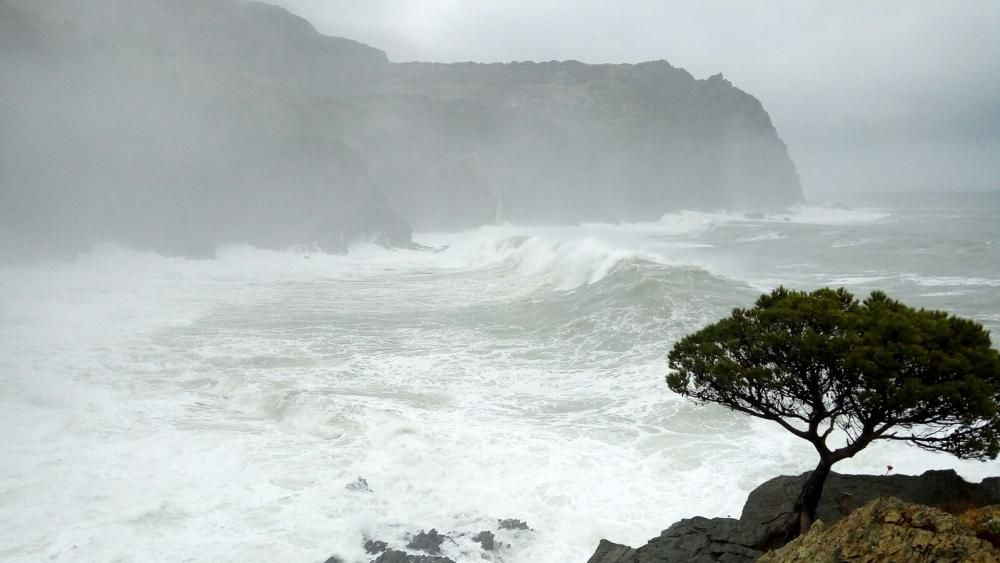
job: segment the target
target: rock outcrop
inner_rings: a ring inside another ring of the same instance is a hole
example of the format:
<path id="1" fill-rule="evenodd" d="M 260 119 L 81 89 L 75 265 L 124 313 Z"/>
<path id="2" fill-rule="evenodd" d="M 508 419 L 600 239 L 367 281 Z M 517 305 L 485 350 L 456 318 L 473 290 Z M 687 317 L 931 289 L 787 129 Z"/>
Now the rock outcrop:
<path id="1" fill-rule="evenodd" d="M 633 549 L 603 540 L 594 555 L 589 559 L 589 563 L 642 563 L 682 561 L 696 563 L 741 563 L 753 560 L 762 553 L 755 547 L 761 540 L 757 527 L 734 519 L 696 517 L 679 521 L 641 547 Z"/>
<path id="2" fill-rule="evenodd" d="M 771 526 L 787 514 L 808 474 L 796 476 L 781 476 L 765 482 L 751 492 L 743 509 L 740 519 L 698 517 L 679 521 L 643 546 L 635 549 L 603 540 L 588 563 L 650 563 L 668 561 L 690 561 L 698 563 L 743 563 L 752 561 L 769 547 Z M 989 478 L 978 484 L 966 482 L 952 470 L 944 471 L 929 471 L 919 476 L 896 475 L 884 476 L 830 474 L 816 516 L 828 525 L 833 524 L 856 509 L 880 497 L 897 497 L 906 502 L 930 506 L 956 514 L 977 507 L 1000 504 L 1000 478 Z"/>
<path id="3" fill-rule="evenodd" d="M 817 521 L 809 532 L 778 549 L 768 552 L 758 559 L 759 563 L 825 563 L 898 561 L 912 563 L 928 563 L 946 561 L 959 561 L 973 563 L 995 563 L 1000 561 L 1000 551 L 992 541 L 1000 530 L 1000 507 L 990 507 L 973 511 L 958 517 L 938 509 L 922 505 L 905 503 L 898 499 L 889 497 L 874 500 L 831 526 Z"/>
<path id="4" fill-rule="evenodd" d="M 830 525 L 852 511 L 880 497 L 896 497 L 905 502 L 935 507 L 956 514 L 975 507 L 1000 504 L 1000 478 L 988 478 L 979 483 L 969 483 L 952 470 L 926 471 L 920 476 L 902 475 L 850 475 L 831 473 L 825 485 L 823 496 L 817 508 L 817 518 Z M 808 473 L 797 476 L 781 476 L 769 480 L 759 486 L 750 493 L 743 509 L 740 521 L 766 523 L 787 514 L 786 510 L 792 505 Z"/>

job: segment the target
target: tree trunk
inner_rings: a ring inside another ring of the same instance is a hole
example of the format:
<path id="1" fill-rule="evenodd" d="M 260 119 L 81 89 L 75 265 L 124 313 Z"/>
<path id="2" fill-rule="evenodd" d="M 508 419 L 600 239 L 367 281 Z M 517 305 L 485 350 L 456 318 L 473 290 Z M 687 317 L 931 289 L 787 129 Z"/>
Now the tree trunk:
<path id="1" fill-rule="evenodd" d="M 832 462 L 825 458 L 821 458 L 819 464 L 810 474 L 802 488 L 793 508 L 793 513 L 798 514 L 798 535 L 806 534 L 815 518 L 817 508 L 822 496 L 823 487 L 832 467 Z"/>

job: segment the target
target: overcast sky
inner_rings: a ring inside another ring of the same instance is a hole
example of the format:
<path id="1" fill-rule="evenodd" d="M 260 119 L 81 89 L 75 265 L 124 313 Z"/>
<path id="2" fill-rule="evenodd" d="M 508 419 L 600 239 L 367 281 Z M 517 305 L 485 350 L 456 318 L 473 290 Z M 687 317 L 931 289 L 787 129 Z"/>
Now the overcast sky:
<path id="1" fill-rule="evenodd" d="M 307 18 L 323 33 L 348 37 L 385 50 L 392 61 L 440 61 L 580 60 L 586 62 L 637 62 L 662 58 L 702 79 L 719 72 L 763 102 L 797 164 L 807 193 L 819 196 L 835 191 L 904 190 L 1000 189 L 1000 0 L 859 0 L 774 2 L 723 0 L 272 0 Z"/>

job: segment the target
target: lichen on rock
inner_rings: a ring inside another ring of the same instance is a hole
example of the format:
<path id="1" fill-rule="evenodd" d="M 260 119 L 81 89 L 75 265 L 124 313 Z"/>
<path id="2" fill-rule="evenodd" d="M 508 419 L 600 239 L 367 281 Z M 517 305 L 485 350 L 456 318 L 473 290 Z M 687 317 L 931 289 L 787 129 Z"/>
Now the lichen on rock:
<path id="1" fill-rule="evenodd" d="M 781 548 L 767 553 L 758 559 L 758 563 L 822 563 L 900 561 L 919 563 L 923 562 L 958 561 L 976 563 L 1000 563 L 1000 552 L 991 540 L 990 531 L 995 523 L 1000 523 L 1000 506 L 991 506 L 973 510 L 957 517 L 939 509 L 917 504 L 908 504 L 896 498 L 889 497 L 874 500 L 831 526 L 818 521 L 809 532 Z"/>

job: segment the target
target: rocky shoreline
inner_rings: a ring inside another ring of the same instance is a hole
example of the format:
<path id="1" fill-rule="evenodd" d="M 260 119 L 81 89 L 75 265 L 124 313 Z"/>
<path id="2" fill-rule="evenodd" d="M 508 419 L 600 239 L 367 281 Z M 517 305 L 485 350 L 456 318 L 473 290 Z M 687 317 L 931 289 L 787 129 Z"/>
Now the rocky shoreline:
<path id="1" fill-rule="evenodd" d="M 588 563 L 648 563 L 659 562 L 726 563 L 749 563 L 776 546 L 770 535 L 771 523 L 781 520 L 788 512 L 809 472 L 796 476 L 781 476 L 765 482 L 750 492 L 739 519 L 694 517 L 676 522 L 642 547 L 634 548 L 602 540 Z M 971 509 L 1000 504 L 1000 477 L 989 478 L 978 484 L 966 482 L 953 470 L 924 472 L 921 476 L 893 475 L 886 476 L 830 474 L 817 513 L 817 518 L 827 526 L 833 525 L 858 509 L 882 498 L 891 498 L 923 507 L 933 507 L 945 513 L 962 514 Z M 769 555 L 768 561 L 786 561 Z M 996 551 L 996 560 L 1000 562 L 1000 551 Z"/>
<path id="2" fill-rule="evenodd" d="M 441 556 L 441 546 L 447 542 L 453 542 L 463 536 L 471 536 L 472 542 L 480 544 L 482 552 L 480 556 L 483 560 L 502 561 L 499 551 L 510 546 L 498 540 L 494 531 L 531 532 L 531 528 L 523 521 L 516 519 L 498 520 L 495 530 L 484 530 L 474 534 L 443 534 L 434 529 L 411 534 L 404 548 L 399 546 L 393 547 L 386 541 L 366 539 L 363 546 L 366 553 L 374 557 L 370 563 L 457 563 L 448 557 Z M 323 563 L 347 563 L 337 556 L 332 556 Z"/>
<path id="3" fill-rule="evenodd" d="M 832 551 L 866 550 L 867 558 L 847 560 L 872 561 L 871 550 L 910 549 L 913 542 L 926 547 L 927 558 L 952 554 L 956 561 L 1000 561 L 1000 484 L 1000 477 L 987 478 L 980 483 L 969 483 L 952 470 L 928 471 L 921 475 L 850 475 L 831 473 L 816 515 L 821 523 L 808 534 L 783 547 L 771 537 L 771 524 L 785 517 L 809 472 L 794 476 L 780 476 L 762 483 L 749 494 L 739 519 L 693 517 L 676 522 L 646 544 L 636 548 L 602 540 L 587 563 L 652 563 L 675 562 L 710 563 L 748 563 L 759 559 L 773 563 L 816 560 L 838 561 Z M 481 546 L 480 560 L 503 562 L 503 551 L 510 547 L 499 540 L 495 532 L 525 534 L 533 532 L 526 522 L 514 519 L 498 520 L 494 530 L 484 530 L 475 534 L 451 534 L 432 529 L 411 533 L 405 545 L 393 545 L 372 537 L 363 543 L 371 563 L 459 563 L 442 555 L 442 545 L 468 536 Z M 331 556 L 324 563 L 348 563 L 337 556 Z M 368 487 L 361 478 L 347 488 Z"/>

